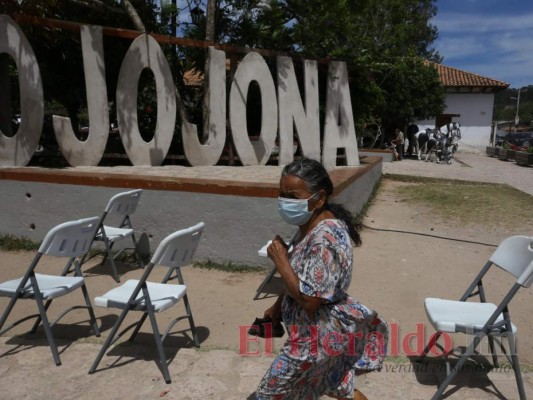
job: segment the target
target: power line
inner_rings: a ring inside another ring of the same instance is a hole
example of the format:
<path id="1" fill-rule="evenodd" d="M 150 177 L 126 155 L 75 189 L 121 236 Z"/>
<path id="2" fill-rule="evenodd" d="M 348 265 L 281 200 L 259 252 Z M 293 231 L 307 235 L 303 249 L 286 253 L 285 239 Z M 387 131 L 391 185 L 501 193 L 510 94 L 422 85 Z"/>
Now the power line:
<path id="1" fill-rule="evenodd" d="M 377 228 L 372 227 L 362 224 L 363 227 L 372 230 L 387 232 L 399 233 L 416 235 L 435 238 L 447 240 L 460 242 L 465 243 L 474 244 L 492 247 L 498 247 L 498 245 L 490 244 L 476 241 L 472 241 L 463 239 L 459 239 L 441 236 L 431 234 L 415 232 L 400 230 L 393 229 Z"/>

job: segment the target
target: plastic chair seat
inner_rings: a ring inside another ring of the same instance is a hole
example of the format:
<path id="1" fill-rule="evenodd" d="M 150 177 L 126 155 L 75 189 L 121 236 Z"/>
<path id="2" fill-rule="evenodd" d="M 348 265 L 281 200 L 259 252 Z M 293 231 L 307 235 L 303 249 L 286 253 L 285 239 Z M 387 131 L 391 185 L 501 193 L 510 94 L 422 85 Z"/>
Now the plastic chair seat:
<path id="1" fill-rule="evenodd" d="M 488 303 L 457 301 L 435 298 L 425 298 L 425 307 L 428 318 L 433 326 L 438 331 L 454 333 L 456 332 L 467 333 L 474 333 L 481 332 L 485 324 L 498 307 L 494 304 Z M 496 323 L 503 321 L 503 316 L 501 315 L 496 319 Z M 517 328 L 511 322 L 513 333 L 516 333 Z M 499 333 L 492 330 L 492 334 Z"/>
<path id="2" fill-rule="evenodd" d="M 178 302 L 186 293 L 186 286 L 160 283 L 146 282 L 151 301 L 155 312 L 160 312 L 169 308 Z M 139 281 L 132 279 L 102 295 L 95 298 L 95 305 L 100 307 L 125 309 L 131 296 Z M 140 300 L 134 310 L 139 311 L 145 311 L 146 307 L 145 300 Z M 137 301 L 144 296 L 140 291 L 136 298 Z"/>
<path id="3" fill-rule="evenodd" d="M 108 240 L 113 241 L 126 238 L 127 237 L 132 236 L 134 232 L 134 230 L 130 228 L 121 228 L 104 225 L 104 229 Z M 100 232 L 95 238 L 97 240 L 103 240 L 103 236 Z"/>
<path id="4" fill-rule="evenodd" d="M 42 296 L 44 300 L 53 299 L 69 293 L 74 290 L 82 286 L 84 282 L 83 277 L 77 277 L 57 276 L 40 274 L 36 273 L 35 276 Z M 0 284 L 0 296 L 11 297 L 16 296 L 16 291 L 23 278 L 19 278 L 13 280 L 7 281 Z M 24 287 L 25 292 L 22 298 L 34 298 L 34 291 L 29 280 Z"/>

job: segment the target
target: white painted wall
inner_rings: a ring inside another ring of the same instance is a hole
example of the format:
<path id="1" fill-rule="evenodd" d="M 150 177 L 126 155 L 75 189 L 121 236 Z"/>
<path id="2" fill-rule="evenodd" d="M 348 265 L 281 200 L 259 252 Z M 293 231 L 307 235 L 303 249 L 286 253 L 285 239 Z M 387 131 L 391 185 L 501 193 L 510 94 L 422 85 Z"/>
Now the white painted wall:
<path id="1" fill-rule="evenodd" d="M 451 93 L 446 95 L 446 108 L 443 114 L 457 114 L 461 117 L 454 117 L 452 121 L 461 123 L 461 129 L 462 139 L 459 143 L 481 149 L 488 145 L 490 139 L 494 97 L 494 93 Z M 428 128 L 434 128 L 435 119 L 414 122 L 422 129 Z"/>
<path id="2" fill-rule="evenodd" d="M 271 260 L 258 256 L 257 252 L 266 242 L 277 234 L 289 239 L 296 227 L 284 223 L 279 215 L 277 198 L 253 197 L 245 196 L 158 190 L 144 190 L 139 205 L 131 220 L 137 234 L 144 232 L 149 237 L 150 247 L 152 251 L 163 238 L 172 232 L 203 220 L 206 224 L 201 243 L 196 254 L 196 259 L 240 263 L 258 266 L 272 266 Z M 62 222 L 89 216 L 100 216 L 110 197 L 117 193 L 130 189 L 63 184 L 4 180 L 0 179 L 0 197 L 2 201 L 0 208 L 0 234 L 8 234 L 40 241 L 49 229 Z M 379 163 L 352 182 L 334 197 L 333 201 L 344 205 L 354 214 L 361 212 L 382 172 L 382 164 Z M 116 243 L 120 247 L 128 243 Z"/>

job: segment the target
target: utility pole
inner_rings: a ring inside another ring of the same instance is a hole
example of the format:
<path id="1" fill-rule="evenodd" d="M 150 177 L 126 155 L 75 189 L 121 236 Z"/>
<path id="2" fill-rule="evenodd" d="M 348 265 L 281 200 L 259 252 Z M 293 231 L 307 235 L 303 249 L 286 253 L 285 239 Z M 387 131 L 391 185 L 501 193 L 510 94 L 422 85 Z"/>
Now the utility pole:
<path id="1" fill-rule="evenodd" d="M 171 29 L 172 37 L 176 39 L 177 33 L 177 22 L 176 20 L 178 16 L 177 5 L 177 0 L 172 0 L 173 9 L 171 19 Z M 174 80 L 176 79 L 177 63 L 177 58 L 176 54 L 177 48 L 175 43 L 171 47 L 172 50 L 171 59 L 172 76 Z"/>
<path id="2" fill-rule="evenodd" d="M 521 88 L 518 89 L 517 103 L 516 107 L 515 124 L 514 128 L 515 134 L 517 130 L 517 126 L 519 122 L 519 108 L 520 100 Z"/>
<path id="3" fill-rule="evenodd" d="M 215 34 L 215 20 L 216 4 L 216 0 L 207 0 L 206 26 L 206 41 L 214 42 Z"/>
<path id="4" fill-rule="evenodd" d="M 203 133 L 202 137 L 204 142 L 208 139 L 209 131 L 208 132 L 209 122 L 209 117 L 208 110 L 210 98 L 209 89 L 209 53 L 207 50 L 205 60 L 203 85 L 204 83 L 203 110 Z M 215 37 L 215 22 L 216 4 L 216 0 L 207 0 L 206 25 L 206 41 L 214 43 Z"/>

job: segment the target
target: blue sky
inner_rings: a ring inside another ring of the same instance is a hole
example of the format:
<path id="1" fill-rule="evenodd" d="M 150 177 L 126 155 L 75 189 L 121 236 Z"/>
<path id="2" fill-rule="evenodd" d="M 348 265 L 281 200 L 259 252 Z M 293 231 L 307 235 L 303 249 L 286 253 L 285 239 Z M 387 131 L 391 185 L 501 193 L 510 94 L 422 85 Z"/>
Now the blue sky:
<path id="1" fill-rule="evenodd" d="M 438 11 L 431 23 L 438 27 L 439 37 L 432 45 L 444 58 L 442 64 L 509 83 L 512 89 L 533 84 L 533 0 L 437 0 L 436 4 Z M 178 7 L 182 10 L 180 14 L 183 21 L 189 21 L 189 10 L 187 6 L 195 7 L 194 0 L 177 0 Z M 202 0 L 200 7 L 206 10 L 206 0 Z"/>
<path id="2" fill-rule="evenodd" d="M 439 37 L 432 45 L 444 58 L 442 64 L 509 83 L 511 88 L 517 88 L 533 84 L 533 1 L 529 0 L 437 0 L 436 5 L 439 11 L 431 23 L 438 27 Z"/>

